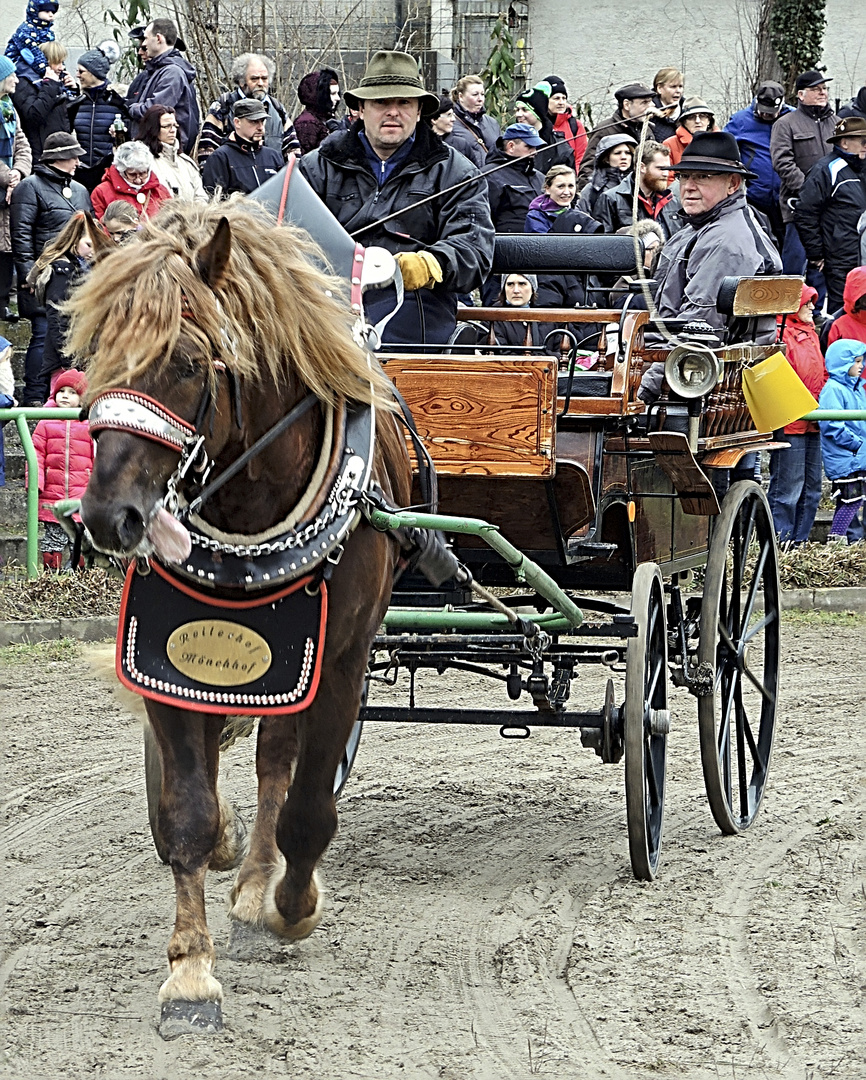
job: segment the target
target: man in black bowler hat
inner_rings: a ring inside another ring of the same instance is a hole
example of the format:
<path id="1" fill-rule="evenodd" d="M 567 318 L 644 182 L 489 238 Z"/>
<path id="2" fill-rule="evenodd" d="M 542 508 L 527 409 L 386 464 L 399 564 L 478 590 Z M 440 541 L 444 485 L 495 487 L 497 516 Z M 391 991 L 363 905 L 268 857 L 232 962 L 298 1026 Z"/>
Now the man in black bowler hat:
<path id="1" fill-rule="evenodd" d="M 662 251 L 657 271 L 659 282 L 655 303 L 662 318 L 687 318 L 704 321 L 717 328 L 725 327 L 727 317 L 716 309 L 716 300 L 721 279 L 728 275 L 749 276 L 780 273 L 781 260 L 773 242 L 764 231 L 746 200 L 744 181 L 755 176 L 741 162 L 735 137 L 728 132 L 699 132 L 685 149 L 679 164 L 672 167 L 679 180 L 684 227 L 669 240 Z"/>

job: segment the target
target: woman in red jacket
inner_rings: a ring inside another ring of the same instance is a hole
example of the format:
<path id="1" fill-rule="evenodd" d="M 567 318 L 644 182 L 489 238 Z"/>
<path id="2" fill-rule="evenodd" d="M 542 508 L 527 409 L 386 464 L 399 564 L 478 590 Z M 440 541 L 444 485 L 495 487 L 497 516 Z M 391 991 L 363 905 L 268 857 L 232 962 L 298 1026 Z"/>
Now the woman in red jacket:
<path id="1" fill-rule="evenodd" d="M 776 532 L 781 543 L 791 546 L 808 542 L 821 494 L 822 476 L 822 459 L 819 427 L 816 422 L 799 420 L 776 432 L 774 437 L 791 445 L 786 449 L 771 451 L 768 498 Z M 783 336 L 788 360 L 806 387 L 817 400 L 828 377 L 813 320 L 813 312 L 818 293 L 811 287 L 803 284 L 800 310 L 786 320 Z"/>
<path id="2" fill-rule="evenodd" d="M 155 215 L 163 203 L 172 198 L 171 193 L 160 181 L 153 169 L 154 159 L 148 147 L 143 142 L 133 141 L 122 144 L 115 152 L 113 163 L 106 172 L 103 181 L 91 193 L 91 200 L 96 217 L 101 220 L 107 206 L 115 200 L 125 201 L 137 209 L 140 218 L 150 218 Z"/>
<path id="3" fill-rule="evenodd" d="M 83 494 L 89 480 L 93 464 L 93 444 L 87 423 L 79 420 L 45 419 L 38 423 L 32 436 L 38 464 L 39 520 L 44 523 L 44 533 L 41 542 L 43 565 L 48 569 L 59 570 L 69 539 L 54 517 L 51 508 L 54 503 L 66 499 L 78 498 Z M 83 372 L 73 369 L 67 369 L 61 373 L 55 384 L 54 401 L 58 408 L 78 408 L 86 391 L 86 378 Z"/>
<path id="4" fill-rule="evenodd" d="M 858 266 L 848 272 L 844 289 L 843 300 L 844 312 L 833 321 L 827 334 L 827 345 L 840 338 L 852 339 L 866 342 L 866 266 Z"/>

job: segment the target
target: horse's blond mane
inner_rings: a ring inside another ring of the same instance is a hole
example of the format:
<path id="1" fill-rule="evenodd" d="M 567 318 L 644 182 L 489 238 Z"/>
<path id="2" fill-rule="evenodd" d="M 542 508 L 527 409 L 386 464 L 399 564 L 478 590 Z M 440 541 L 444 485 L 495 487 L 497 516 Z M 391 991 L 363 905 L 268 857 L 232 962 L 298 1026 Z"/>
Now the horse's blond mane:
<path id="1" fill-rule="evenodd" d="M 274 217 L 255 203 L 238 200 L 211 204 L 169 203 L 132 241 L 99 261 L 65 306 L 71 318 L 67 350 L 87 367 L 90 397 L 167 366 L 181 337 L 191 335 L 247 380 L 285 382 L 291 369 L 321 400 L 389 401 L 388 384 L 376 363 L 370 371 L 365 353 L 352 340 L 349 305 L 342 299 L 343 283 L 314 268 L 313 259 L 325 260 L 302 230 L 276 224 Z M 215 292 L 203 281 L 197 267 L 197 253 L 211 239 L 222 216 L 228 219 L 232 233 L 231 259 Z M 188 307 L 193 318 L 182 317 L 182 306 Z"/>

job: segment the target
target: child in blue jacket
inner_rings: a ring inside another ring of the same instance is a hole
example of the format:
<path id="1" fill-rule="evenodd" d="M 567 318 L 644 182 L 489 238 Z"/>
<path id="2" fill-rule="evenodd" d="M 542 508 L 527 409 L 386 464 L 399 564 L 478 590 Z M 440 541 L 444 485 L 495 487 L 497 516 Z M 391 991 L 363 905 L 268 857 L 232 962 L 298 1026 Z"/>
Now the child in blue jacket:
<path id="1" fill-rule="evenodd" d="M 826 476 L 833 482 L 836 508 L 829 535 L 830 540 L 843 540 L 849 526 L 863 504 L 866 473 L 866 419 L 850 419 L 820 422 L 822 455 Z M 862 380 L 866 343 L 842 338 L 831 343 L 826 352 L 825 362 L 829 378 L 820 394 L 819 409 L 866 410 L 866 390 Z"/>
<path id="2" fill-rule="evenodd" d="M 15 65 L 19 75 L 23 74 L 23 69 L 32 68 L 40 79 L 46 74 L 47 62 L 41 46 L 56 39 L 52 24 L 59 7 L 57 0 L 28 0 L 25 20 L 16 30 L 9 40 L 4 53 Z"/>

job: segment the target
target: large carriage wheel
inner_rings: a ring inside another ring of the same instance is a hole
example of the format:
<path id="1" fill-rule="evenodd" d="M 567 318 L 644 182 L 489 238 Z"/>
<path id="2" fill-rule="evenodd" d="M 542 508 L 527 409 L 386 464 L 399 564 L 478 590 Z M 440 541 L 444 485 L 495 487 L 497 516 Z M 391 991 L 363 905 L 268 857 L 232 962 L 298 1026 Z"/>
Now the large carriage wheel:
<path id="1" fill-rule="evenodd" d="M 633 581 L 632 598 L 632 614 L 638 634 L 628 640 L 626 663 L 626 693 L 624 709 L 625 781 L 630 857 L 635 878 L 652 881 L 658 868 L 660 854 L 665 787 L 667 736 L 669 730 L 666 609 L 661 573 L 654 563 L 638 565 Z"/>
<path id="2" fill-rule="evenodd" d="M 706 788 L 713 816 L 723 833 L 734 834 L 748 828 L 755 819 L 767 782 L 774 734 L 778 684 L 780 630 L 779 581 L 776 544 L 771 513 L 762 488 L 750 480 L 734 484 L 725 497 L 710 543 L 702 605 L 698 660 L 713 672 L 713 690 L 698 700 L 701 755 Z M 763 593 L 763 612 L 757 610 L 758 594 Z"/>

